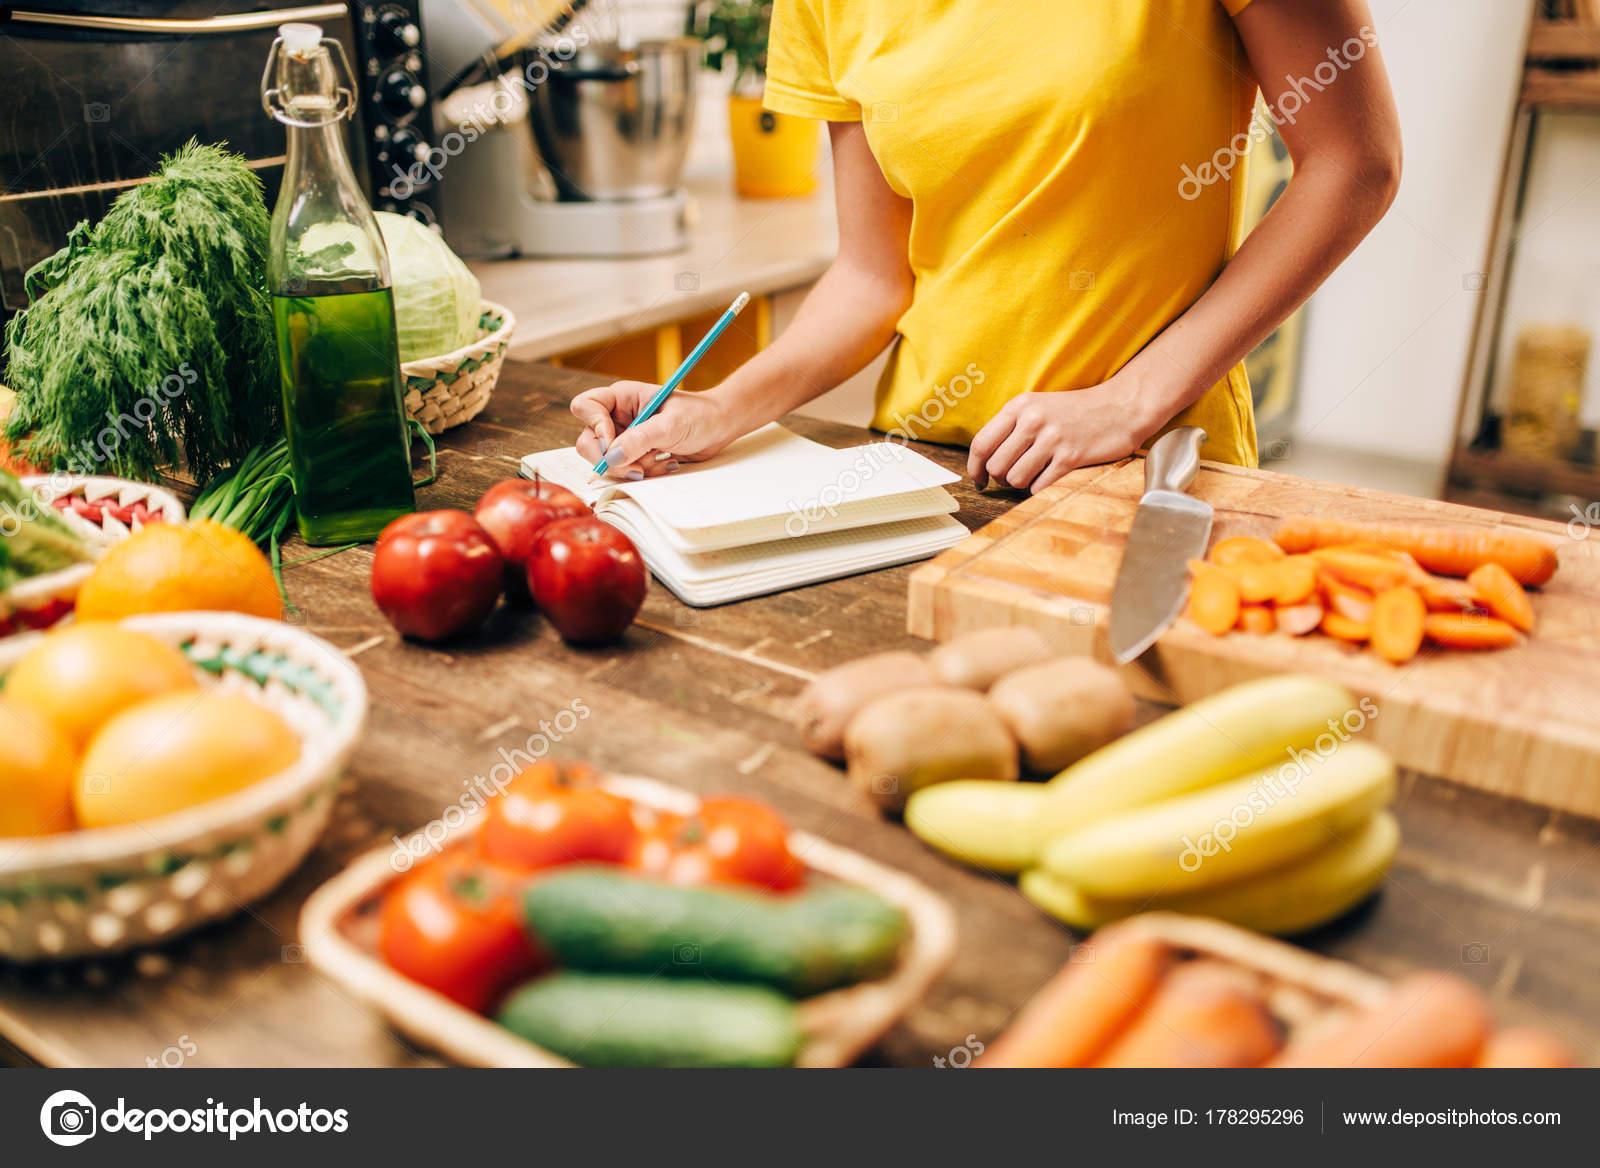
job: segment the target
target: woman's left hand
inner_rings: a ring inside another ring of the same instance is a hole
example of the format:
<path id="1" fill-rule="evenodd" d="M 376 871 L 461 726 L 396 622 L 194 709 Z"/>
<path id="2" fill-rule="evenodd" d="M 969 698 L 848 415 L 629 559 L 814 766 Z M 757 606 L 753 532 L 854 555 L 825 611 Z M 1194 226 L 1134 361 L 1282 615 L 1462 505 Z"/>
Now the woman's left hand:
<path id="1" fill-rule="evenodd" d="M 1077 467 L 1114 461 L 1133 453 L 1149 435 L 1142 426 L 1143 411 L 1135 408 L 1136 393 L 1115 378 L 1100 385 L 1076 390 L 1025 393 L 1011 400 L 977 433 L 970 448 L 968 472 L 978 490 L 991 482 L 1036 493 Z"/>

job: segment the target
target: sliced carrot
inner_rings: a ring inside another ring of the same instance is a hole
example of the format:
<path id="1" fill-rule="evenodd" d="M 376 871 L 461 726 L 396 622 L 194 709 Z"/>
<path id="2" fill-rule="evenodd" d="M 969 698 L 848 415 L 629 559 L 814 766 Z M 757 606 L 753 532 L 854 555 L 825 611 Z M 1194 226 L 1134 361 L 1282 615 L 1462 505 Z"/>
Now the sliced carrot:
<path id="1" fill-rule="evenodd" d="M 1327 607 L 1349 620 L 1364 625 L 1370 624 L 1373 599 L 1373 593 L 1347 584 L 1325 571 L 1319 574 L 1319 582 L 1327 602 Z"/>
<path id="2" fill-rule="evenodd" d="M 1491 1017 L 1481 994 L 1464 980 L 1447 974 L 1424 972 L 1401 978 L 1386 1000 L 1332 1033 L 1288 1049 L 1270 1065 L 1286 1067 L 1461 1067 L 1473 1065 L 1489 1033 Z"/>
<path id="3" fill-rule="evenodd" d="M 1536 1027 L 1513 1027 L 1494 1033 L 1483 1046 L 1475 1065 L 1481 1068 L 1570 1068 L 1578 1065 L 1576 1056 L 1570 1047 L 1555 1035 Z"/>
<path id="4" fill-rule="evenodd" d="M 1363 553 L 1331 549 L 1311 553 L 1320 569 L 1345 585 L 1362 589 L 1375 595 L 1383 591 L 1414 584 L 1416 579 L 1416 569 L 1406 562 L 1392 558 Z"/>
<path id="5" fill-rule="evenodd" d="M 1209 561 L 1220 566 L 1228 567 L 1245 563 L 1266 563 L 1283 559 L 1285 554 L 1275 543 L 1255 537 L 1237 536 L 1219 541 L 1211 550 L 1208 556 Z"/>
<path id="6" fill-rule="evenodd" d="M 1498 563 L 1525 586 L 1543 585 L 1555 574 L 1558 564 L 1555 548 L 1547 541 L 1529 532 L 1504 527 L 1472 527 L 1363 523 L 1307 516 L 1286 517 L 1274 534 L 1274 542 L 1291 555 L 1328 547 L 1356 543 L 1371 543 L 1408 552 L 1428 571 L 1464 578 L 1484 563 Z"/>
<path id="7" fill-rule="evenodd" d="M 1272 633 L 1278 626 L 1277 618 L 1271 605 L 1241 605 L 1237 627 L 1242 631 L 1254 633 Z"/>
<path id="8" fill-rule="evenodd" d="M 1069 962 L 1026 1003 L 1007 1028 L 974 1063 L 979 1067 L 996 1068 L 1083 1067 L 1108 1046 L 1132 1019 L 1142 1012 L 1164 977 L 1172 957 L 1171 949 L 1163 942 L 1126 928 L 1102 930 L 1083 945 L 1086 959 Z"/>
<path id="9" fill-rule="evenodd" d="M 1436 576 L 1422 572 L 1415 585 L 1429 611 L 1463 613 L 1479 606 L 1470 587 L 1458 580 Z M 1520 587 L 1507 576 L 1508 581 L 1520 591 Z"/>
<path id="10" fill-rule="evenodd" d="M 1189 565 L 1193 578 L 1186 614 L 1191 621 L 1206 631 L 1219 636 L 1231 631 L 1239 616 L 1241 599 L 1239 585 L 1228 571 L 1205 561 L 1191 560 Z"/>
<path id="11" fill-rule="evenodd" d="M 1282 606 L 1296 605 L 1313 598 L 1317 588 L 1317 573 L 1315 560 L 1308 556 L 1290 556 L 1274 564 L 1272 569 L 1277 579 L 1277 587 L 1272 599 L 1275 604 Z"/>
<path id="12" fill-rule="evenodd" d="M 1370 637 L 1371 627 L 1369 622 L 1355 620 L 1340 612 L 1331 609 L 1324 613 L 1320 626 L 1322 632 L 1337 639 L 1354 644 L 1364 644 Z"/>
<path id="13" fill-rule="evenodd" d="M 1398 587 L 1379 592 L 1374 601 L 1370 633 L 1371 647 L 1382 657 L 1394 664 L 1401 664 L 1412 659 L 1420 649 L 1425 634 L 1426 608 L 1419 593 L 1411 587 Z"/>
<path id="14" fill-rule="evenodd" d="M 1319 627 L 1325 615 L 1323 605 L 1313 602 L 1281 606 L 1276 609 L 1276 629 L 1294 636 L 1306 635 Z"/>
<path id="15" fill-rule="evenodd" d="M 1531 602 L 1525 591 L 1506 569 L 1497 563 L 1489 563 L 1476 568 L 1468 577 L 1467 584 L 1471 597 L 1479 602 L 1494 615 L 1524 632 L 1532 632 L 1534 625 L 1534 614 Z"/>
<path id="16" fill-rule="evenodd" d="M 1198 961 L 1181 965 L 1170 973 L 1142 1012 L 1093 1065 L 1103 1067 L 1248 1067 L 1260 1065 L 1279 1051 L 1282 1036 L 1259 996 L 1244 989 L 1239 982 L 1206 962 Z"/>
<path id="17" fill-rule="evenodd" d="M 1425 632 L 1428 639 L 1452 648 L 1480 650 L 1507 648 L 1518 644 L 1520 637 L 1514 626 L 1497 618 L 1475 613 L 1433 613 L 1426 617 Z"/>
<path id="18" fill-rule="evenodd" d="M 1256 604 L 1271 602 L 1276 594 L 1279 583 L 1273 564 L 1250 562 L 1233 564 L 1223 569 L 1233 578 L 1238 585 L 1242 602 Z"/>

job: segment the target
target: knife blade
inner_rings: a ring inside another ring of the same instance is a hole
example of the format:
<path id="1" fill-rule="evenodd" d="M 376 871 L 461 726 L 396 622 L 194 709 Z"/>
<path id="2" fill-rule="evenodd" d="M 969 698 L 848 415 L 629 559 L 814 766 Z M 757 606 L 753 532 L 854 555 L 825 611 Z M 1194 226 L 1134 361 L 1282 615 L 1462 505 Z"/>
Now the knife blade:
<path id="1" fill-rule="evenodd" d="M 1108 639 L 1115 662 L 1125 664 L 1140 656 L 1174 622 L 1186 601 L 1190 584 L 1187 560 L 1204 557 L 1213 521 L 1212 506 L 1186 493 L 1199 470 L 1199 447 L 1207 435 L 1200 427 L 1184 426 L 1169 432 L 1152 445 L 1145 462 L 1145 489 L 1137 509 L 1113 591 Z"/>

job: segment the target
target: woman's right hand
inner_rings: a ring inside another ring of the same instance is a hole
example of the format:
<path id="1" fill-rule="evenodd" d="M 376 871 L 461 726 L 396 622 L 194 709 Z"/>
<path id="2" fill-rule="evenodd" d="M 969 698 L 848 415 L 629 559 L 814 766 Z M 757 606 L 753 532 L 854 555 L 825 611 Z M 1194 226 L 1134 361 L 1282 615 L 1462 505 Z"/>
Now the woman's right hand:
<path id="1" fill-rule="evenodd" d="M 608 462 L 607 477 L 633 479 L 671 472 L 681 463 L 705 460 L 718 453 L 739 435 L 736 425 L 712 392 L 676 392 L 657 413 L 641 425 L 622 433 L 661 387 L 638 381 L 622 381 L 584 392 L 572 400 L 571 411 L 586 426 L 575 447 L 585 460 L 594 465 L 604 456 Z"/>

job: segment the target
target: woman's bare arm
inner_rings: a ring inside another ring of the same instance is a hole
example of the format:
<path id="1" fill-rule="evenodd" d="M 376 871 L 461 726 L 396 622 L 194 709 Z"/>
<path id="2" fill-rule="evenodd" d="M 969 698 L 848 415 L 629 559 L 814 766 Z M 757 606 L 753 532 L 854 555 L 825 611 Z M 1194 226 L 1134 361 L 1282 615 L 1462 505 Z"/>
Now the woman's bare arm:
<path id="1" fill-rule="evenodd" d="M 707 458 L 736 438 L 823 394 L 867 365 L 894 337 L 897 322 L 911 300 L 912 276 L 907 262 L 911 203 L 890 189 L 858 123 L 830 123 L 840 250 L 780 337 L 714 388 L 700 394 L 678 394 L 652 419 L 614 443 L 615 435 L 658 387 L 640 382 L 621 382 L 582 394 L 572 402 L 572 411 L 589 427 L 577 445 L 581 454 L 596 461 L 613 443 L 622 449 L 606 455 L 616 475 L 655 471 L 654 455 L 670 452 L 676 460 Z"/>
<path id="2" fill-rule="evenodd" d="M 1078 466 L 1106 462 L 1127 455 L 1219 381 L 1324 281 L 1376 224 L 1394 200 L 1402 164 L 1398 115 L 1365 0 L 1256 0 L 1236 18 L 1237 28 L 1294 162 L 1294 174 L 1283 194 L 1208 290 L 1110 380 L 1098 386 L 1066 392 L 1029 393 L 1012 400 L 974 439 L 968 469 L 980 487 L 990 480 L 1036 491 Z M 1291 94 L 1291 78 L 1308 78 L 1331 61 L 1339 71 L 1330 85 Z M 1359 56 L 1341 50 L 1353 40 L 1363 48 Z"/>

